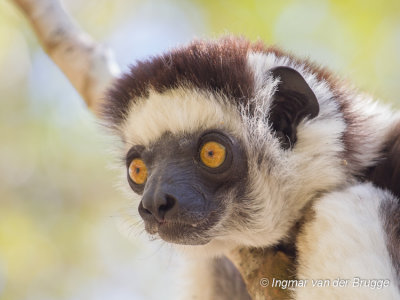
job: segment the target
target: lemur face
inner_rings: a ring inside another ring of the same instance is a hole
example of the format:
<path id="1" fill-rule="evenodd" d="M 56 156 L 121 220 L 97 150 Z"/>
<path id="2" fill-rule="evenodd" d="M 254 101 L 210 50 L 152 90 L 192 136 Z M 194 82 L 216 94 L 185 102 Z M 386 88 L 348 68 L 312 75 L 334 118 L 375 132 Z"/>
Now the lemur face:
<path id="1" fill-rule="evenodd" d="M 188 46 L 145 62 L 140 62 L 119 80 L 111 90 L 104 106 L 104 116 L 113 129 L 120 135 L 125 144 L 123 155 L 126 159 L 127 181 L 133 192 L 142 196 L 138 208 L 147 232 L 168 242 L 187 245 L 202 245 L 220 242 L 233 244 L 237 241 L 252 246 L 268 246 L 282 239 L 300 216 L 303 208 L 313 196 L 335 186 L 344 178 L 338 155 L 343 149 L 340 139 L 344 129 L 343 121 L 338 116 L 336 105 L 326 105 L 332 95 L 326 85 L 297 65 L 290 65 L 287 57 L 280 57 L 277 52 L 255 49 L 245 40 L 228 38 L 212 42 L 195 42 Z M 293 66 L 308 75 L 307 81 Z"/>
<path id="2" fill-rule="evenodd" d="M 228 219 L 233 216 L 232 209 L 245 201 L 248 173 L 248 156 L 241 130 L 242 123 L 239 112 L 236 108 L 211 94 L 183 87 L 162 93 L 150 92 L 149 96 L 132 104 L 129 114 L 123 126 L 124 138 L 127 142 L 126 147 L 126 171 L 128 183 L 133 191 L 142 197 L 137 209 L 144 222 L 146 231 L 168 242 L 179 244 L 194 245 L 206 244 L 216 237 L 224 235 Z"/>
<path id="3" fill-rule="evenodd" d="M 247 180 L 247 159 L 244 150 L 239 142 L 232 136 L 227 133 L 217 129 L 213 129 L 192 133 L 186 133 L 174 134 L 167 132 L 147 147 L 135 146 L 130 149 L 127 156 L 127 166 L 128 182 L 133 190 L 143 196 L 138 208 L 140 216 L 144 219 L 146 231 L 152 234 L 157 234 L 165 241 L 174 243 L 195 245 L 209 242 L 212 237 L 212 229 L 222 221 L 230 201 L 242 201 L 244 188 Z"/>

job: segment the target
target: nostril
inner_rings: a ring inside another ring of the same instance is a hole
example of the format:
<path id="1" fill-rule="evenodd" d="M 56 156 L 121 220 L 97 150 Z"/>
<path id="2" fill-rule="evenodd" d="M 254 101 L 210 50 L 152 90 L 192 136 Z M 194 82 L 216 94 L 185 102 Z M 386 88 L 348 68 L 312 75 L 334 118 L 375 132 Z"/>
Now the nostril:
<path id="1" fill-rule="evenodd" d="M 151 215 L 152 214 L 151 211 L 144 207 L 142 200 L 139 205 L 139 212 L 141 212 L 145 214 Z"/>
<path id="2" fill-rule="evenodd" d="M 167 194 L 166 196 L 165 194 L 165 200 L 164 204 L 160 205 L 158 209 L 159 216 L 162 218 L 164 217 L 166 213 L 174 207 L 176 203 L 176 199 L 172 196 Z"/>
<path id="3" fill-rule="evenodd" d="M 175 211 L 178 203 L 177 199 L 171 195 L 167 194 L 164 194 L 157 197 L 152 198 L 148 197 L 143 198 L 139 205 L 139 215 L 146 220 L 151 220 L 151 216 L 155 218 L 159 222 L 163 222 L 165 217 L 168 216 L 169 218 L 172 217 L 173 211 Z"/>

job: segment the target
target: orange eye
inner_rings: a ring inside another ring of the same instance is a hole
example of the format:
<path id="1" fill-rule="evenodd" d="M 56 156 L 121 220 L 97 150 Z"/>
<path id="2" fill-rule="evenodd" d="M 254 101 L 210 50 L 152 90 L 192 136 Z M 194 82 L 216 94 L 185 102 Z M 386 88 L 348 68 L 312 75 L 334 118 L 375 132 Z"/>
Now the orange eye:
<path id="1" fill-rule="evenodd" d="M 129 167 L 129 175 L 133 182 L 140 185 L 144 183 L 146 183 L 145 182 L 147 178 L 147 169 L 145 163 L 140 159 L 133 159 Z"/>
<path id="2" fill-rule="evenodd" d="M 211 168 L 216 168 L 222 165 L 222 164 L 225 160 L 226 154 L 226 150 L 224 146 L 216 142 L 210 141 L 211 142 L 206 142 L 202 147 L 200 151 L 200 158 L 204 165 Z"/>

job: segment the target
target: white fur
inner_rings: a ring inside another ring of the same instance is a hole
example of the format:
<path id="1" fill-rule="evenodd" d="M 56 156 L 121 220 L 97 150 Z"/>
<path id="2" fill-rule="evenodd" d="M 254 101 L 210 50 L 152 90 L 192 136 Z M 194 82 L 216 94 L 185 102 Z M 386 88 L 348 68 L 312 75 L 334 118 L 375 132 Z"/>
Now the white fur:
<path id="1" fill-rule="evenodd" d="M 315 76 L 304 71 L 304 67 L 292 64 L 288 58 L 277 58 L 274 54 L 250 53 L 248 57 L 248 64 L 255 77 L 256 95 L 252 101 L 256 108 L 256 116 L 251 119 L 247 119 L 243 115 L 245 127 L 247 134 L 248 154 L 250 165 L 250 178 L 252 178 L 252 193 L 248 196 L 258 201 L 249 203 L 254 210 L 254 206 L 259 208 L 260 214 L 253 216 L 253 223 L 248 229 L 230 233 L 227 238 L 249 246 L 266 246 L 277 242 L 285 236 L 294 222 L 300 218 L 302 208 L 315 196 L 317 192 L 330 190 L 344 183 L 346 171 L 339 154 L 344 150 L 341 137 L 345 129 L 345 124 L 341 113 L 336 103 L 331 101 L 332 93 L 325 82 L 317 81 Z M 268 110 L 278 81 L 267 74 L 269 70 L 274 67 L 284 65 L 289 66 L 299 71 L 304 77 L 316 95 L 320 106 L 320 113 L 315 119 L 302 122 L 298 128 L 298 141 L 292 150 L 283 152 L 265 122 L 268 117 Z M 257 154 L 262 151 L 271 160 L 260 167 L 257 161 Z"/>
<path id="2" fill-rule="evenodd" d="M 382 143 L 390 130 L 391 126 L 400 118 L 400 114 L 394 115 L 390 107 L 377 102 L 370 96 L 366 94 L 358 92 L 355 88 L 349 86 L 342 82 L 341 91 L 341 95 L 349 105 L 350 109 L 359 120 L 357 126 L 362 126 L 357 128 L 346 128 L 346 130 L 355 130 L 358 134 L 362 134 L 362 139 L 355 146 L 355 157 L 361 164 L 353 167 L 358 169 L 352 170 L 356 172 L 364 169 L 374 164 L 379 156 Z M 316 75 L 309 72 L 306 65 L 296 63 L 287 57 L 278 57 L 273 53 L 250 52 L 248 55 L 248 63 L 254 74 L 256 87 L 262 91 L 258 93 L 263 95 L 265 88 L 270 95 L 271 91 L 271 81 L 267 71 L 275 67 L 282 66 L 286 66 L 294 69 L 300 73 L 313 91 L 317 98 L 320 105 L 320 112 L 318 118 L 323 119 L 333 117 L 343 120 L 341 126 L 347 126 L 344 122 L 343 115 L 340 111 L 338 102 L 333 98 L 333 94 L 327 82 L 317 79 Z M 326 126 L 332 126 L 332 124 L 326 124 Z"/>
<path id="3" fill-rule="evenodd" d="M 315 216 L 312 221 L 305 225 L 304 229 L 297 242 L 298 250 L 298 279 L 309 279 L 307 287 L 297 288 L 295 299 L 400 299 L 400 293 L 396 286 L 396 278 L 385 242 L 385 234 L 379 212 L 380 204 L 387 199 L 391 197 L 388 193 L 374 187 L 370 184 L 362 184 L 337 192 L 331 193 L 319 200 L 314 206 Z M 352 287 L 354 277 L 365 279 L 387 279 L 391 282 L 388 287 L 377 289 Z M 328 279 L 332 281 L 337 278 L 344 279 L 351 279 L 347 287 L 312 287 L 311 279 Z"/>
<path id="4" fill-rule="evenodd" d="M 395 115 L 388 106 L 382 104 L 374 100 L 371 96 L 360 93 L 352 93 L 347 95 L 349 103 L 351 104 L 351 110 L 358 116 L 361 127 L 353 128 L 351 129 L 359 134 L 362 134 L 362 139 L 356 145 L 355 158 L 362 163 L 358 166 L 361 170 L 376 164 L 377 160 L 381 156 L 382 142 L 386 140 L 386 136 L 389 132 L 396 119 L 399 120 L 399 115 Z"/>
<path id="5" fill-rule="evenodd" d="M 216 95 L 192 89 L 186 89 L 182 87 L 161 94 L 151 91 L 149 97 L 145 99 L 139 99 L 136 103 L 132 103 L 129 112 L 127 121 L 124 123 L 122 131 L 124 134 L 128 149 L 133 145 L 142 145 L 147 146 L 162 136 L 162 134 L 169 131 L 174 134 L 187 132 L 188 133 L 196 131 L 200 129 L 204 130 L 214 128 L 222 128 L 234 134 L 240 131 L 240 121 L 238 112 L 234 110 L 233 106 L 226 100 L 222 106 L 221 99 L 217 102 Z"/>

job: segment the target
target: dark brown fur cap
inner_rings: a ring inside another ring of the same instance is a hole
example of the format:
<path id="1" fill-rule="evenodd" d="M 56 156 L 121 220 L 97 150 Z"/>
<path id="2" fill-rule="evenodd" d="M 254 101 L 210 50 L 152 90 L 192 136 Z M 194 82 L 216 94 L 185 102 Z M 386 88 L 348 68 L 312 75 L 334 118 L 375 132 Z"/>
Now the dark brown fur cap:
<path id="1" fill-rule="evenodd" d="M 249 51 L 268 53 L 273 53 L 278 56 L 286 56 L 298 63 L 302 62 L 320 79 L 326 80 L 333 87 L 336 81 L 328 71 L 306 60 L 299 60 L 275 47 L 267 47 L 260 41 L 253 43 L 242 37 L 227 36 L 216 40 L 195 40 L 186 46 L 175 49 L 163 55 L 152 57 L 147 60 L 139 61 L 131 67 L 130 71 L 120 77 L 106 95 L 102 111 L 103 117 L 113 126 L 118 126 L 126 117 L 130 103 L 140 97 L 147 97 L 150 87 L 160 93 L 181 86 L 186 86 L 222 94 L 233 101 L 244 104 L 254 95 L 254 78 L 252 72 L 248 68 L 246 59 Z"/>
<path id="2" fill-rule="evenodd" d="M 223 94 L 237 102 L 244 101 L 251 98 L 253 91 L 253 77 L 246 65 L 246 56 L 251 44 L 243 38 L 226 37 L 219 40 L 209 41 L 197 40 L 185 47 L 175 49 L 170 52 L 160 56 L 156 56 L 144 61 L 139 61 L 131 67 L 130 71 L 118 79 L 107 95 L 103 110 L 103 116 L 115 126 L 122 122 L 126 117 L 130 102 L 140 97 L 147 97 L 150 88 L 160 93 L 183 85 Z"/>

